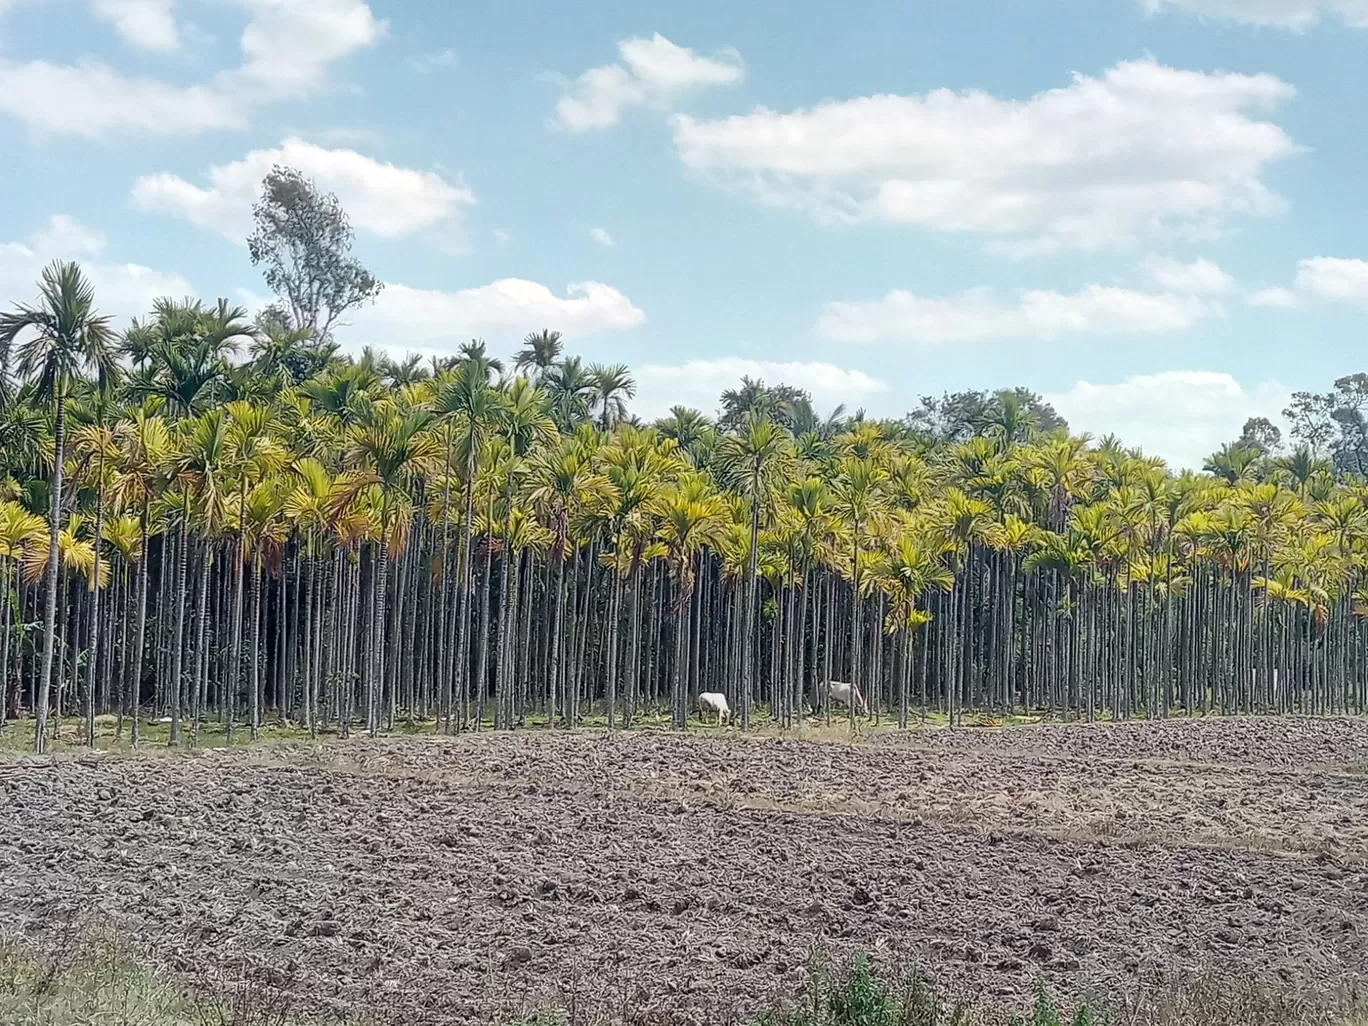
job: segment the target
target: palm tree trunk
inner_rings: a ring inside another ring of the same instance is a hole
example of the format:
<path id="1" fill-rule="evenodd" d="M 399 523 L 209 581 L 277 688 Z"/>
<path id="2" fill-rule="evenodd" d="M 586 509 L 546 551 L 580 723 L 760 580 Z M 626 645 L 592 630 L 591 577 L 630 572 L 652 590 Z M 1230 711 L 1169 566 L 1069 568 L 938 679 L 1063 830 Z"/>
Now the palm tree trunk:
<path id="1" fill-rule="evenodd" d="M 479 634 L 476 658 L 475 684 L 478 689 L 478 698 L 476 714 L 476 725 L 479 730 L 483 724 L 486 700 L 488 693 L 488 662 L 490 631 L 491 594 L 493 590 L 492 535 L 486 539 L 483 563 L 483 582 Z M 492 520 L 492 498 L 489 512 Z"/>
<path id="2" fill-rule="evenodd" d="M 134 644 L 134 653 L 129 674 L 129 702 L 131 721 L 130 737 L 132 746 L 137 748 L 140 737 L 139 721 L 141 689 L 141 681 L 145 652 L 148 583 L 150 556 L 148 550 L 148 510 L 145 505 L 140 514 L 141 556 L 139 566 L 137 608 Z"/>
<path id="3" fill-rule="evenodd" d="M 188 553 L 191 542 L 187 521 L 188 515 L 188 503 L 182 520 L 175 575 L 175 590 L 177 598 L 177 608 L 172 658 L 171 711 L 169 746 L 179 746 L 181 742 L 181 717 L 183 682 L 183 651 L 186 608 L 186 578 L 188 567 Z"/>
<path id="4" fill-rule="evenodd" d="M 102 544 L 104 517 L 104 468 L 105 452 L 102 444 L 98 470 L 96 529 L 93 546 L 95 555 L 94 578 L 94 590 L 91 607 L 89 649 L 86 670 L 85 692 L 87 744 L 93 748 L 95 741 L 95 691 L 100 635 Z M 0 706 L 3 706 L 4 694 L 3 670 L 0 670 Z M 0 711 L 0 722 L 3 722 L 3 711 Z"/>
<path id="5" fill-rule="evenodd" d="M 35 704 L 35 729 L 34 752 L 41 755 L 45 749 L 45 735 L 52 677 L 55 640 L 59 575 L 62 488 L 65 451 L 65 397 L 59 385 L 55 399 L 54 462 L 52 478 L 49 523 L 49 555 L 46 573 L 46 602 L 44 614 L 44 642 L 37 700 Z"/>
<path id="6" fill-rule="evenodd" d="M 557 701 L 560 665 L 560 655 L 562 626 L 565 604 L 563 540 L 558 537 L 556 543 L 559 551 L 554 554 L 556 566 L 555 587 L 548 651 L 547 681 L 548 693 L 548 727 L 554 727 L 557 711 Z"/>
<path id="7" fill-rule="evenodd" d="M 749 731 L 753 697 L 754 673 L 756 658 L 756 612 L 759 521 L 759 505 L 756 496 L 751 497 L 750 549 L 748 555 L 743 628 L 741 670 L 741 730 Z"/>
<path id="8" fill-rule="evenodd" d="M 471 602 L 472 585 L 471 578 L 471 546 L 473 534 L 473 521 L 477 439 L 472 423 L 464 484 L 465 497 L 459 572 L 459 591 L 457 609 L 456 669 L 459 676 L 461 692 L 461 721 L 463 730 L 468 724 L 470 717 L 470 654 Z"/>
<path id="9" fill-rule="evenodd" d="M 250 705 L 250 737 L 254 741 L 259 739 L 262 719 L 262 705 L 260 661 L 261 578 L 262 572 L 259 553 L 253 560 L 251 599 L 252 621 L 252 634 L 249 657 L 251 661 L 249 684 L 251 692 Z"/>
<path id="10" fill-rule="evenodd" d="M 198 668 L 195 674 L 192 709 L 191 746 L 198 747 L 200 722 L 204 714 L 209 663 L 206 642 L 206 635 L 208 623 L 208 599 L 209 580 L 214 551 L 213 544 L 208 544 L 205 548 L 200 576 L 197 610 L 197 636 L 195 648 L 195 658 Z"/>

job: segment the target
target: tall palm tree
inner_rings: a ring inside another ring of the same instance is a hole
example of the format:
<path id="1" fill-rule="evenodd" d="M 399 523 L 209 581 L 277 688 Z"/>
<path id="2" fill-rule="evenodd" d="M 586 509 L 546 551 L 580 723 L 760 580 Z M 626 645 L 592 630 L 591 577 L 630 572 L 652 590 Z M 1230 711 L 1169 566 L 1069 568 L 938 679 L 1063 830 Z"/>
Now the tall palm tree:
<path id="1" fill-rule="evenodd" d="M 41 518 L 30 513 L 17 503 L 6 501 L 0 503 L 0 597 L 0 618 L 4 622 L 0 630 L 0 724 L 4 723 L 9 708 L 8 683 L 12 633 L 20 627 L 15 621 L 18 604 L 15 576 L 18 564 L 24 557 L 29 547 L 43 536 L 46 526 Z"/>
<path id="2" fill-rule="evenodd" d="M 43 753 L 52 677 L 58 596 L 58 552 L 62 521 L 63 466 L 66 458 L 66 402 L 74 382 L 83 374 L 92 374 L 104 385 L 115 371 L 113 348 L 115 337 L 108 318 L 96 313 L 93 287 L 76 264 L 58 261 L 46 267 L 41 276 L 39 301 L 32 305 L 17 305 L 12 312 L 0 315 L 0 370 L 7 369 L 13 348 L 18 345 L 18 374 L 35 382 L 37 395 L 52 404 L 55 416 L 54 443 L 49 514 L 49 559 L 46 576 L 47 593 L 44 614 L 44 644 L 35 721 L 35 752 Z"/>
<path id="3" fill-rule="evenodd" d="M 565 434 L 571 433 L 590 417 L 597 392 L 597 386 L 593 376 L 577 357 L 570 357 L 551 368 L 539 379 L 539 383 L 551 399 L 553 416 L 560 431 Z"/>
<path id="4" fill-rule="evenodd" d="M 685 617 L 694 588 L 697 557 L 704 548 L 718 540 L 728 520 L 727 505 L 706 480 L 699 475 L 687 475 L 654 502 L 654 513 L 659 519 L 659 536 L 667 551 L 666 560 L 676 584 L 675 596 L 671 604 L 674 620 L 675 649 L 672 670 L 672 726 L 681 731 L 687 724 L 687 707 L 685 691 L 685 656 L 688 651 Z"/>
<path id="5" fill-rule="evenodd" d="M 141 689 L 146 646 L 147 602 L 150 559 L 148 549 L 148 542 L 152 531 L 154 506 L 171 480 L 173 451 L 171 435 L 165 420 L 157 413 L 158 404 L 154 403 L 132 411 L 129 419 L 120 423 L 116 430 L 116 449 L 114 497 L 119 508 L 135 510 L 138 518 L 141 556 L 138 573 L 133 658 L 127 662 L 126 691 L 131 719 L 131 739 L 134 746 L 138 745 L 140 734 Z"/>
<path id="6" fill-rule="evenodd" d="M 236 400 L 225 408 L 228 419 L 225 443 L 226 469 L 235 482 L 236 528 L 237 541 L 234 558 L 234 594 L 232 616 L 232 652 L 230 668 L 230 697 L 228 705 L 228 738 L 231 745 L 235 725 L 234 704 L 243 684 L 242 660 L 243 624 L 245 612 L 245 589 L 249 543 L 248 530 L 249 496 L 262 481 L 283 468 L 288 455 L 275 436 L 273 411 Z M 253 740 L 258 736 L 261 718 L 254 690 L 249 697 L 249 729 Z"/>
<path id="7" fill-rule="evenodd" d="M 524 338 L 524 347 L 514 356 L 514 367 L 517 372 L 529 371 L 532 382 L 540 382 L 559 360 L 563 349 L 563 337 L 560 332 L 547 329 L 529 334 Z"/>
<path id="8" fill-rule="evenodd" d="M 742 729 L 749 729 L 754 690 L 756 647 L 757 562 L 761 521 L 771 510 L 782 482 L 791 474 L 794 457 L 792 438 L 787 429 L 767 417 L 751 414 L 738 434 L 727 436 L 723 442 L 720 461 L 724 480 L 744 498 L 749 508 L 750 529 L 749 560 L 746 575 L 743 622 L 743 651 L 741 665 L 741 711 Z"/>
<path id="9" fill-rule="evenodd" d="M 833 510 L 839 515 L 850 532 L 850 566 L 852 586 L 852 618 L 850 640 L 852 688 L 862 688 L 862 652 L 864 583 L 862 579 L 865 533 L 883 510 L 882 487 L 888 479 L 888 473 L 870 458 L 852 455 L 843 458 L 837 466 L 835 475 L 830 484 Z M 848 705 L 851 726 L 854 727 L 856 703 L 853 699 Z"/>
<path id="10" fill-rule="evenodd" d="M 627 401 L 636 395 L 636 384 L 627 367 L 622 364 L 607 366 L 593 363 L 588 370 L 595 394 L 592 404 L 599 409 L 599 427 L 607 433 L 614 425 L 624 419 L 627 413 Z"/>
<path id="11" fill-rule="evenodd" d="M 379 492 L 381 511 L 378 543 L 379 571 L 374 594 L 374 613 L 371 622 L 370 663 L 366 681 L 368 732 L 375 737 L 380 729 L 380 689 L 385 673 L 384 658 L 389 569 L 392 556 L 404 548 L 413 511 L 408 489 L 416 479 L 434 470 L 441 448 L 431 429 L 436 419 L 429 411 L 415 410 L 403 413 L 387 404 L 370 424 L 352 429 L 349 451 L 350 460 L 364 469 Z"/>

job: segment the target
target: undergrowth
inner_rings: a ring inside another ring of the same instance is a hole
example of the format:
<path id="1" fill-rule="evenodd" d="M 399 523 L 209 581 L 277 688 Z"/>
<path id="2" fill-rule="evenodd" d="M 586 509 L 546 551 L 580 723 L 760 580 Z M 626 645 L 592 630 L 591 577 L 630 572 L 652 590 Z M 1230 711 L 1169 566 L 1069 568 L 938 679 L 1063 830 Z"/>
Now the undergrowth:
<path id="1" fill-rule="evenodd" d="M 1157 984 L 1109 1008 L 1090 1003 L 1060 1005 L 1042 983 L 1028 1010 L 1007 1012 L 989 1002 L 949 1001 L 922 977 L 911 973 L 891 982 L 862 957 L 848 970 L 814 965 L 805 997 L 793 1006 L 769 1012 L 748 1026 L 1368 1026 L 1368 1017 L 1336 1012 L 1283 991 L 1194 979 L 1178 984 Z M 71 930 L 50 938 L 41 948 L 23 939 L 0 937 L 0 1026 L 318 1026 L 339 1021 L 309 1014 L 306 994 L 287 984 L 235 983 L 202 979 L 190 988 L 148 971 L 114 940 Z M 610 1017 L 546 1014 L 520 1020 L 491 1012 L 489 1023 L 501 1026 L 645 1026 L 653 1020 L 626 1007 Z M 346 1021 L 358 1026 L 367 1021 L 351 1015 Z M 1346 997 L 1342 1007 L 1358 1006 Z"/>
<path id="2" fill-rule="evenodd" d="M 145 969 L 118 942 L 72 930 L 55 935 L 42 949 L 16 938 L 0 938 L 0 1026 L 305 1026 L 306 1020 L 293 1014 L 293 1002 L 285 989 L 260 983 L 182 988 Z"/>
<path id="3" fill-rule="evenodd" d="M 801 1006 L 763 1016 L 754 1026 L 1110 1026 L 1113 1020 L 1101 1015 L 1085 1002 L 1069 1013 L 1063 1012 L 1043 985 L 1037 991 L 1033 1008 L 1027 1015 L 985 1012 L 966 1002 L 947 1003 L 922 977 L 913 975 L 897 987 L 876 975 L 865 958 L 860 958 L 848 973 L 836 974 L 819 968 L 813 971 L 807 999 Z"/>

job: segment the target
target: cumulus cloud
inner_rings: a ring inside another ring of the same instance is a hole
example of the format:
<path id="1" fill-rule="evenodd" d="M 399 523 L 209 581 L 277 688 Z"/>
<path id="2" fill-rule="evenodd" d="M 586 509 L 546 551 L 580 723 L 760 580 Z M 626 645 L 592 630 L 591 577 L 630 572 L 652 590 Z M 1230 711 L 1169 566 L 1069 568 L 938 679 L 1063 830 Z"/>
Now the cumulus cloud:
<path id="1" fill-rule="evenodd" d="M 176 50 L 180 44 L 179 32 L 174 15 L 174 0 L 94 0 L 93 9 L 97 16 L 113 24 L 120 36 L 129 44 L 144 49 L 159 51 Z"/>
<path id="2" fill-rule="evenodd" d="M 154 300 L 163 296 L 181 296 L 195 293 L 192 285 L 178 274 L 157 271 L 140 265 L 111 263 L 105 260 L 107 241 L 103 234 L 62 214 L 51 218 L 45 227 L 26 240 L 0 244 L 0 295 L 23 303 L 37 299 L 37 281 L 44 267 L 54 259 L 78 260 L 94 287 L 98 312 L 113 317 L 117 326 L 148 312 Z"/>
<path id="3" fill-rule="evenodd" d="M 1292 288 L 1280 287 L 1265 288 L 1249 295 L 1246 300 L 1250 306 L 1289 309 L 1305 307 L 1316 301 L 1343 303 L 1368 308 L 1368 260 L 1325 257 L 1315 257 L 1300 261 Z"/>
<path id="4" fill-rule="evenodd" d="M 1279 423 L 1289 390 L 1278 382 L 1268 382 L 1249 390 L 1228 373 L 1178 370 L 1133 377 L 1116 384 L 1097 385 L 1082 381 L 1070 390 L 1044 397 L 1068 420 L 1072 428 L 1099 436 L 1110 433 L 1118 435 L 1129 445 L 1140 445 L 1147 453 L 1163 457 L 1172 467 L 1198 469 L 1207 455 L 1238 436 L 1247 418 L 1261 416 Z"/>
<path id="5" fill-rule="evenodd" d="M 960 343 L 1011 339 L 1051 341 L 1074 336 L 1143 335 L 1183 330 L 1221 312 L 1220 306 L 1196 296 L 1167 292 L 1159 293 L 1089 284 L 1075 293 L 1029 290 L 1007 295 L 981 288 L 942 298 L 920 297 L 906 290 L 895 290 L 877 301 L 829 302 L 816 327 L 819 335 L 836 341 L 870 343 L 877 342 Z"/>
<path id="6" fill-rule="evenodd" d="M 244 127 L 258 105 L 310 93 L 324 86 L 328 65 L 379 40 L 386 33 L 386 23 L 377 19 L 363 0 L 228 0 L 246 13 L 247 21 L 240 38 L 241 64 L 185 86 L 152 78 L 126 75 L 99 61 L 85 60 L 72 64 L 0 59 L 0 109 L 30 126 L 36 132 L 94 137 L 116 134 L 180 135 Z M 97 13 L 111 21 L 125 38 L 139 46 L 168 50 L 178 42 L 172 0 L 95 0 Z"/>
<path id="7" fill-rule="evenodd" d="M 596 242 L 605 247 L 613 247 L 616 245 L 615 241 L 609 233 L 604 229 L 600 227 L 595 227 L 590 231 L 591 238 Z"/>
<path id="8" fill-rule="evenodd" d="M 565 297 L 559 297 L 542 284 L 520 279 L 503 279 L 488 285 L 452 292 L 419 289 L 388 283 L 375 304 L 356 313 L 342 337 L 354 342 L 399 340 L 399 347 L 431 350 L 451 349 L 473 337 L 486 337 L 496 344 L 502 339 L 517 339 L 531 331 L 552 326 L 572 337 L 584 337 L 632 329 L 645 322 L 645 314 L 617 289 L 598 282 L 571 283 Z"/>
<path id="9" fill-rule="evenodd" d="M 724 186 L 744 191 L 767 204 L 802 211 L 825 223 L 879 221 L 982 236 L 996 249 L 1020 256 L 1063 250 L 1093 250 L 1130 245 L 1151 235 L 1215 235 L 1232 215 L 1268 215 L 1285 206 L 1260 178 L 1267 165 L 1299 151 L 1282 128 L 1253 114 L 1276 107 L 1296 94 L 1293 87 L 1273 76 L 1180 71 L 1147 59 L 1118 64 L 1099 77 L 1076 75 L 1071 84 L 1019 101 L 944 89 L 917 96 L 880 95 L 833 102 L 785 114 L 764 108 L 713 122 L 680 115 L 674 121 L 678 155 L 688 168 Z"/>
<path id="10" fill-rule="evenodd" d="M 738 385 L 743 377 L 760 379 L 771 385 L 782 383 L 809 391 L 819 411 L 841 404 L 854 408 L 889 391 L 888 384 L 859 370 L 845 369 L 825 362 L 780 362 L 733 357 L 711 360 L 694 360 L 678 365 L 648 365 L 638 368 L 634 373 L 638 386 L 638 394 L 632 405 L 633 411 L 646 420 L 662 416 L 674 405 L 683 405 L 710 412 L 716 409 L 722 391 Z"/>
<path id="11" fill-rule="evenodd" d="M 711 58 L 698 55 L 693 50 L 679 46 L 657 33 L 651 39 L 633 38 L 619 43 L 620 62 L 590 69 L 579 76 L 557 102 L 556 117 L 560 127 L 578 132 L 605 128 L 617 124 L 624 108 L 648 106 L 668 108 L 683 94 L 693 89 L 736 84 L 744 78 L 744 69 L 738 54 L 729 50 Z"/>
<path id="12" fill-rule="evenodd" d="M 179 87 L 150 78 L 125 76 L 99 61 L 84 61 L 75 65 L 59 65 L 41 61 L 14 63 L 0 58 L 0 108 L 45 133 L 97 136 L 113 132 L 139 132 L 149 134 L 196 133 L 211 130 L 244 128 L 247 123 L 245 110 L 237 100 L 208 86 Z"/>
<path id="13" fill-rule="evenodd" d="M 1184 263 L 1168 258 L 1150 257 L 1142 264 L 1142 269 L 1150 283 L 1163 290 L 1186 295 L 1218 295 L 1232 292 L 1235 286 L 1234 279 L 1211 260 L 1203 258 L 1191 263 Z"/>
<path id="14" fill-rule="evenodd" d="M 1248 305 L 1256 307 L 1291 309 L 1300 305 L 1300 297 L 1291 289 L 1280 287 L 1273 287 L 1255 291 L 1247 297 Z"/>
<path id="15" fill-rule="evenodd" d="M 1319 299 L 1368 307 L 1368 262 L 1361 260 L 1324 257 L 1319 257 L 1300 261 L 1295 286 L 1298 292 Z"/>
<path id="16" fill-rule="evenodd" d="M 320 188 L 337 194 L 356 228 L 392 239 L 444 222 L 459 232 L 458 219 L 463 208 L 476 203 L 473 193 L 462 184 L 451 184 L 435 173 L 399 167 L 371 159 L 349 149 L 328 149 L 294 138 L 275 149 L 251 151 L 239 161 L 209 169 L 207 187 L 200 187 L 174 175 L 164 173 L 141 177 L 133 186 L 132 199 L 136 207 L 168 213 L 242 244 L 252 228 L 252 206 L 259 196 L 262 178 L 277 164 L 292 166 L 316 181 Z"/>
<path id="17" fill-rule="evenodd" d="M 1151 14 L 1174 12 L 1203 18 L 1300 31 L 1305 31 L 1323 20 L 1338 20 L 1351 27 L 1368 29 L 1368 0 L 1140 0 L 1141 8 Z"/>

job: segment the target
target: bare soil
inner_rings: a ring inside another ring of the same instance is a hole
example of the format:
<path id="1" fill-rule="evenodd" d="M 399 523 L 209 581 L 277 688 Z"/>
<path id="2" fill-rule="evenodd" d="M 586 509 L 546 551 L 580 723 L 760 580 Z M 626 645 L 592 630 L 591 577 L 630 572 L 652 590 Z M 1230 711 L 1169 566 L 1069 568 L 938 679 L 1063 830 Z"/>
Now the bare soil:
<path id="1" fill-rule="evenodd" d="M 1207 720 L 1151 724 L 1081 725 L 901 733 L 864 744 L 652 734 L 548 733 L 281 745 L 188 755 L 161 752 L 0 762 L 0 923 L 47 929 L 67 918 L 114 929 L 171 971 L 285 981 L 317 1010 L 409 1024 L 482 1021 L 547 1005 L 655 1022 L 729 1022 L 802 990 L 813 951 L 843 958 L 863 951 L 892 966 L 919 965 L 946 986 L 1010 1004 L 1044 978 L 1063 995 L 1126 995 L 1155 974 L 1195 973 L 1327 994 L 1368 978 L 1368 723 L 1351 720 Z"/>

